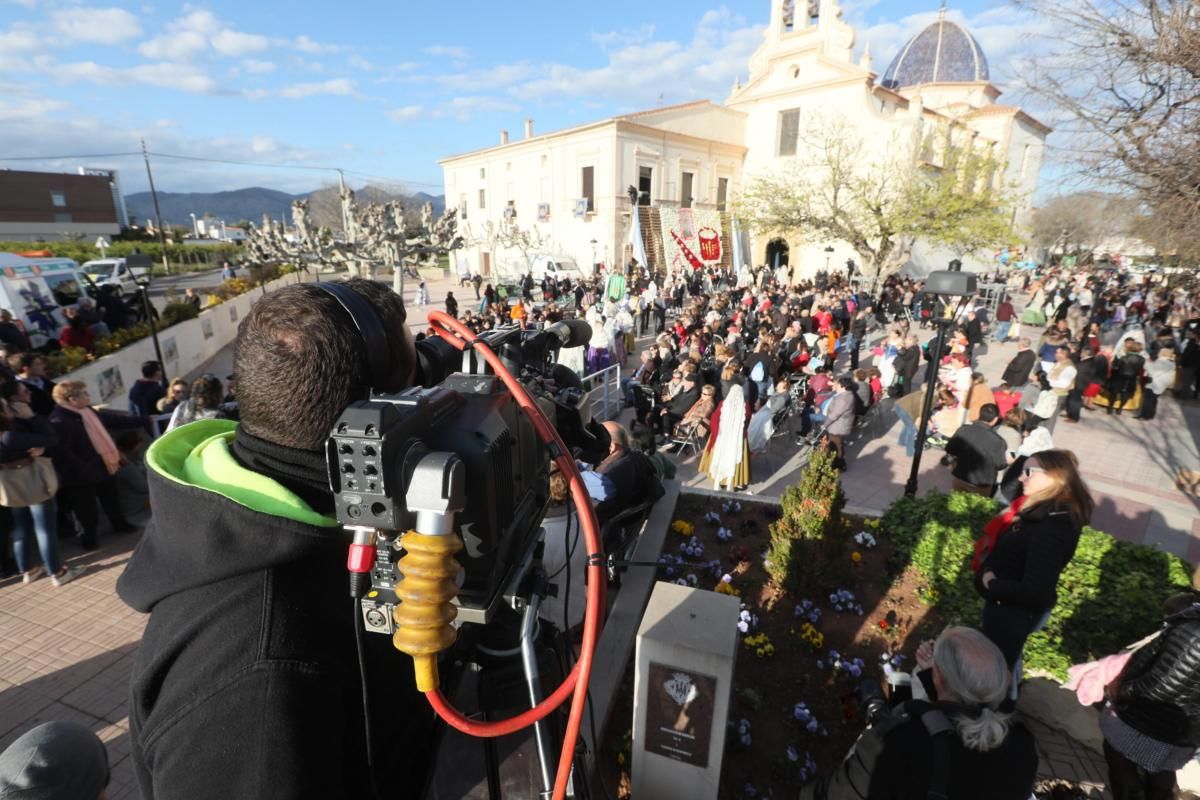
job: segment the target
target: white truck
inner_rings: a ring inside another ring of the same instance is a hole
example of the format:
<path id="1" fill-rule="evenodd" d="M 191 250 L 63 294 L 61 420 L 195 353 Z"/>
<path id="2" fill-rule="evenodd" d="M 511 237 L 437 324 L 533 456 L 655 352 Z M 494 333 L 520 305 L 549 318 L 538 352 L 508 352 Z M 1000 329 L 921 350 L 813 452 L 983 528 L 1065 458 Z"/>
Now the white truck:
<path id="1" fill-rule="evenodd" d="M 521 258 L 504 263 L 499 272 L 502 279 L 507 282 L 517 282 L 525 275 L 532 272 L 535 281 L 540 282 L 547 274 L 557 281 L 566 278 L 574 282 L 588 277 L 575 261 L 569 257 L 547 254 L 529 254 L 527 265 Z"/>
<path id="2" fill-rule="evenodd" d="M 106 258 L 86 262 L 82 266 L 82 271 L 93 283 L 97 287 L 111 285 L 119 287 L 122 295 L 128 295 L 136 293 L 138 289 L 137 279 L 146 277 L 146 268 L 128 266 L 125 258 Z"/>
<path id="3" fill-rule="evenodd" d="M 0 307 L 11 311 L 30 339 L 33 348 L 37 350 L 58 337 L 66 322 L 62 307 L 74 304 L 87 295 L 86 282 L 81 276 L 76 262 L 67 258 L 45 257 L 26 257 L 9 253 L 0 253 Z"/>

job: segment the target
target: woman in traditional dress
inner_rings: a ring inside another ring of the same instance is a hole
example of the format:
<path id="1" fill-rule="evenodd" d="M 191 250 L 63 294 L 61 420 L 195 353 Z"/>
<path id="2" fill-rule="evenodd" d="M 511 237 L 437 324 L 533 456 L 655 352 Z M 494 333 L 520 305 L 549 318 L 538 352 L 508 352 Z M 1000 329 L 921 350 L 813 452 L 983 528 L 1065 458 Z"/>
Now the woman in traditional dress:
<path id="1" fill-rule="evenodd" d="M 728 394 L 717 407 L 712 418 L 711 432 L 699 466 L 699 471 L 705 473 L 714 481 L 714 489 L 744 490 L 750 483 L 750 459 L 747 435 L 747 409 L 741 384 L 732 384 Z"/>

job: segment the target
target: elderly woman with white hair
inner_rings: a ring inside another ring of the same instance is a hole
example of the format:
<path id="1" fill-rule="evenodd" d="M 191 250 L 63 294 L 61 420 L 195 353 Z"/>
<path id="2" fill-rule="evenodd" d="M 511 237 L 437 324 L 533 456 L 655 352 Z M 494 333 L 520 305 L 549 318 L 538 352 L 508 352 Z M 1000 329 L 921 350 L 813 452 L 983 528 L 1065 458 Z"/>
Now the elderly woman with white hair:
<path id="1" fill-rule="evenodd" d="M 945 629 L 935 642 L 925 642 L 917 652 L 917 663 L 926 680 L 913 680 L 914 698 L 871 719 L 871 725 L 860 737 L 842 764 L 826 777 L 807 787 L 800 797 L 832 800 L 942 797 L 981 800 L 1026 800 L 1031 797 L 1039 761 L 1033 736 L 1017 719 L 998 709 L 1006 697 L 1011 677 L 1003 653 L 985 636 L 975 629 L 955 626 Z M 929 686 L 929 695 L 916 700 L 922 686 Z"/>

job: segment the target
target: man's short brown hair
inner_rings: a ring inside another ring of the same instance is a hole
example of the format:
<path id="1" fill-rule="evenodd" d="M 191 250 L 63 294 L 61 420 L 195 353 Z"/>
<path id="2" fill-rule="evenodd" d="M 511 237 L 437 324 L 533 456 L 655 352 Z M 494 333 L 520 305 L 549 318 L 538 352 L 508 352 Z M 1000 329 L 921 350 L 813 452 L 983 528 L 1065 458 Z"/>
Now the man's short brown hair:
<path id="1" fill-rule="evenodd" d="M 335 298 L 313 284 L 287 286 L 259 300 L 240 324 L 235 347 L 234 361 L 241 423 L 250 434 L 287 447 L 310 450 L 321 449 L 339 415 L 349 403 L 367 398 L 372 387 L 365 344 L 352 319 Z M 389 338 L 388 380 L 376 390 L 397 391 L 410 384 L 415 359 L 402 299 L 383 284 L 353 278 L 344 284 L 368 300 L 377 312 Z"/>

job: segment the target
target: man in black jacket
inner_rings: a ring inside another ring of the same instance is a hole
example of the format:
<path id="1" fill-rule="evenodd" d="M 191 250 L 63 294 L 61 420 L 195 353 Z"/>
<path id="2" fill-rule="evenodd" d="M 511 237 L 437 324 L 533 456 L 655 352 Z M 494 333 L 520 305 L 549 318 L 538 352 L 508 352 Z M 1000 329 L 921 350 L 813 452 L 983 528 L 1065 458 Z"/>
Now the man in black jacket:
<path id="1" fill-rule="evenodd" d="M 918 336 L 910 335 L 907 339 L 903 348 L 894 359 L 893 366 L 897 377 L 896 382 L 899 391 L 895 393 L 895 397 L 901 397 L 913 390 L 916 373 L 920 369 L 921 349 Z"/>
<path id="2" fill-rule="evenodd" d="M 993 494 L 998 473 L 1007 466 L 1007 446 L 1002 438 L 993 429 L 999 419 L 999 410 L 995 404 L 989 403 L 981 407 L 978 419 L 971 424 L 960 427 L 946 445 L 947 456 L 955 460 L 952 470 L 954 490 L 971 492 L 987 497 Z"/>
<path id="3" fill-rule="evenodd" d="M 1196 399 L 1200 394 L 1200 382 L 1197 377 L 1200 373 L 1200 331 L 1196 328 L 1187 328 L 1177 359 L 1177 367 L 1178 371 L 1176 387 L 1177 396 L 1187 399 Z"/>
<path id="4" fill-rule="evenodd" d="M 1030 373 L 1037 359 L 1037 355 L 1031 349 L 1031 340 L 1025 336 L 1019 339 L 1018 350 L 1007 366 L 1002 376 L 1002 382 L 1006 383 L 1014 389 L 1018 389 L 1024 386 L 1029 380 Z"/>
<path id="5" fill-rule="evenodd" d="M 55 382 L 45 377 L 45 358 L 39 353 L 25 352 L 10 356 L 9 362 L 19 381 L 29 387 L 32 396 L 30 406 L 36 414 L 45 416 L 50 414 L 56 406 L 52 395 Z"/>
<path id="6" fill-rule="evenodd" d="M 178 428 L 156 441 L 146 456 L 154 519 L 118 582 L 118 593 L 129 606 L 151 615 L 133 667 L 129 714 L 133 769 L 143 800 L 370 796 L 372 780 L 388 797 L 418 797 L 429 762 L 432 713 L 415 689 L 412 659 L 394 650 L 388 637 L 367 634 L 365 663 L 373 735 L 369 743 L 364 732 L 363 691 L 355 645 L 357 613 L 347 592 L 346 535 L 334 517 L 323 443 L 344 407 L 368 396 L 372 381 L 364 341 L 337 300 L 313 285 L 295 285 L 263 297 L 241 323 L 234 356 L 242 421 L 204 420 Z M 388 332 L 387 381 L 378 390 L 396 391 L 410 384 L 416 361 L 401 299 L 381 284 L 356 279 L 344 283 L 377 310 Z"/>

